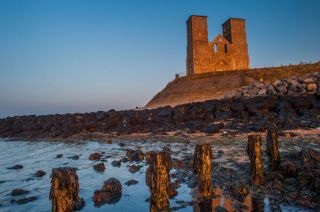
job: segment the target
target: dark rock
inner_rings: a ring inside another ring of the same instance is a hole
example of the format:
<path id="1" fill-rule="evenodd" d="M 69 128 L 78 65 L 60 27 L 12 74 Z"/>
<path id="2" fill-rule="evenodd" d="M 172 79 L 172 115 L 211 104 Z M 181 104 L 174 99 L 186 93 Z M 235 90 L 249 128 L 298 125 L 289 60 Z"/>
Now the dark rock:
<path id="1" fill-rule="evenodd" d="M 112 161 L 111 165 L 115 167 L 120 167 L 121 165 L 121 161 L 119 160 L 116 160 Z"/>
<path id="2" fill-rule="evenodd" d="M 143 152 L 140 150 L 127 150 L 126 156 L 128 157 L 128 161 L 134 162 L 138 162 L 143 160 L 145 156 Z"/>
<path id="3" fill-rule="evenodd" d="M 76 155 L 74 156 L 68 157 L 74 160 L 78 160 L 80 158 L 78 157 L 80 156 Z"/>
<path id="4" fill-rule="evenodd" d="M 102 155 L 98 153 L 94 153 L 89 156 L 89 160 L 100 160 L 101 156 Z"/>
<path id="5" fill-rule="evenodd" d="M 286 177 L 290 177 L 288 178 L 294 177 L 296 176 L 298 172 L 298 168 L 296 164 L 293 162 L 288 160 L 284 162 L 283 163 L 281 166 L 281 173 Z"/>
<path id="6" fill-rule="evenodd" d="M 123 142 L 119 143 L 118 142 L 119 147 L 124 147 L 125 145 L 125 143 L 121 143 Z"/>
<path id="7" fill-rule="evenodd" d="M 125 183 L 125 185 L 129 186 L 137 184 L 139 182 L 136 180 L 132 179 L 130 180 Z"/>
<path id="8" fill-rule="evenodd" d="M 42 170 L 38 170 L 34 175 L 35 177 L 39 177 L 40 178 L 46 175 L 46 174 L 47 173 Z"/>
<path id="9" fill-rule="evenodd" d="M 26 204 L 30 202 L 32 202 L 38 199 L 38 197 L 34 196 L 30 196 L 32 197 L 28 197 L 16 200 L 14 200 L 10 201 L 19 205 Z"/>
<path id="10" fill-rule="evenodd" d="M 233 197 L 237 199 L 237 200 L 244 201 L 245 197 L 249 194 L 249 190 L 247 186 L 242 182 L 238 182 L 237 184 L 233 186 L 233 190 L 232 191 Z"/>
<path id="11" fill-rule="evenodd" d="M 12 169 L 16 170 L 24 168 L 23 167 L 23 165 L 16 164 L 18 165 L 15 165 L 11 167 L 7 167 L 7 169 Z"/>
<path id="12" fill-rule="evenodd" d="M 58 159 L 63 157 L 63 155 L 61 154 L 57 154 L 56 157 Z"/>
<path id="13" fill-rule="evenodd" d="M 135 173 L 139 171 L 140 171 L 140 166 L 137 166 L 134 164 L 130 166 L 129 170 L 131 173 Z"/>
<path id="14" fill-rule="evenodd" d="M 30 191 L 23 189 L 13 189 L 11 193 L 12 196 L 15 196 L 22 195 L 30 193 Z"/>
<path id="15" fill-rule="evenodd" d="M 304 148 L 306 149 L 302 149 L 300 155 L 301 153 L 301 159 L 305 168 L 314 168 L 318 161 L 319 163 L 320 159 L 320 151 L 315 150 L 310 148 Z"/>
<path id="16" fill-rule="evenodd" d="M 105 167 L 104 163 L 100 163 L 93 165 L 94 170 L 98 172 L 104 172 L 105 168 Z"/>
<path id="17" fill-rule="evenodd" d="M 96 190 L 94 193 L 93 199 L 95 206 L 99 207 L 101 205 L 105 203 L 109 204 L 113 204 L 117 202 L 121 199 L 122 193 L 122 186 L 120 182 L 117 179 L 113 178 L 109 178 L 108 180 L 104 182 L 104 184 L 101 189 L 102 190 Z"/>
<path id="18" fill-rule="evenodd" d="M 203 133 L 204 132 L 208 134 L 213 134 L 218 133 L 224 128 L 224 124 L 222 123 L 218 124 L 209 124 L 203 129 Z"/>

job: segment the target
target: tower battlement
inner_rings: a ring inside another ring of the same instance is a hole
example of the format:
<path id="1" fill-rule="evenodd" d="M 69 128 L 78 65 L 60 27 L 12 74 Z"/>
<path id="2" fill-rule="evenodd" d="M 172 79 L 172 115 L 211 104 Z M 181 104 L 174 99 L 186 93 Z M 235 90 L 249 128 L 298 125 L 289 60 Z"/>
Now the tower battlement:
<path id="1" fill-rule="evenodd" d="M 235 18 L 231 18 L 222 24 L 222 34 L 217 35 L 210 43 L 208 37 L 207 20 L 207 16 L 196 16 L 194 15 L 189 17 L 186 23 L 187 25 L 187 47 L 186 70 L 186 75 L 191 76 L 197 74 L 212 72 L 232 70 L 240 70 L 249 68 L 249 59 L 246 35 L 246 25 L 245 19 Z"/>

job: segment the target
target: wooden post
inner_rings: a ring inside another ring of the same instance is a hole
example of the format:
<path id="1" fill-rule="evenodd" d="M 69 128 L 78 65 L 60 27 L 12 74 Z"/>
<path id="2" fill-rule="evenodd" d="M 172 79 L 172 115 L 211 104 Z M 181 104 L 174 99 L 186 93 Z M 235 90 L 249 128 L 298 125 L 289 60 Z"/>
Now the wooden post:
<path id="1" fill-rule="evenodd" d="M 212 155 L 211 150 L 211 145 L 209 144 L 197 144 L 195 147 L 193 165 L 193 169 L 194 173 L 198 175 L 199 181 L 199 192 L 201 196 L 205 198 L 209 198 L 212 194 L 212 190 L 211 171 L 212 167 L 211 162 Z"/>
<path id="2" fill-rule="evenodd" d="M 51 189 L 50 192 L 49 199 L 52 200 L 52 212 L 67 212 L 72 211 L 79 210 L 85 206 L 84 200 L 78 196 L 79 188 L 78 177 L 76 173 L 76 169 L 69 167 L 63 167 L 61 168 L 56 168 L 52 169 Z"/>
<path id="3" fill-rule="evenodd" d="M 280 156 L 279 147 L 277 130 L 274 128 L 269 130 L 268 130 L 267 134 L 266 149 L 267 154 L 269 158 L 269 169 L 273 171 L 275 171 L 279 170 L 280 162 L 281 161 Z"/>
<path id="4" fill-rule="evenodd" d="M 248 154 L 250 161 L 250 173 L 251 171 L 250 178 L 250 184 L 253 185 L 262 185 L 264 182 L 264 170 L 262 154 L 261 147 L 262 143 L 262 139 L 260 135 L 250 135 L 248 136 L 247 153 Z"/>
<path id="5" fill-rule="evenodd" d="M 170 178 L 169 173 L 172 166 L 171 158 L 169 152 L 159 152 L 157 153 L 153 152 L 150 156 L 149 161 L 148 159 L 149 167 L 146 173 L 146 182 L 149 187 L 151 191 L 150 207 L 150 211 L 161 211 L 165 210 L 169 208 L 169 200 L 168 202 L 169 194 L 169 186 Z"/>

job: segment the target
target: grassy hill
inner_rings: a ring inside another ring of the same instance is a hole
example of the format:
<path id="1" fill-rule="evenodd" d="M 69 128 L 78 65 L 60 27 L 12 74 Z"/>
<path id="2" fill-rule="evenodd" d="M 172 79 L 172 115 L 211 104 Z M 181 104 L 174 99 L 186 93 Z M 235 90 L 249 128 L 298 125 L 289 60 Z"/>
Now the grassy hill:
<path id="1" fill-rule="evenodd" d="M 146 104 L 145 108 L 155 108 L 165 106 L 173 106 L 193 102 L 201 102 L 206 100 L 223 98 L 225 93 L 249 84 L 260 81 L 267 82 L 272 82 L 278 79 L 287 78 L 293 76 L 298 76 L 313 72 L 320 71 L 320 62 L 312 64 L 307 64 L 293 65 L 277 67 L 261 68 L 236 71 L 228 71 L 205 74 L 198 75 L 190 77 L 181 77 L 168 83 L 164 89 L 158 93 Z"/>

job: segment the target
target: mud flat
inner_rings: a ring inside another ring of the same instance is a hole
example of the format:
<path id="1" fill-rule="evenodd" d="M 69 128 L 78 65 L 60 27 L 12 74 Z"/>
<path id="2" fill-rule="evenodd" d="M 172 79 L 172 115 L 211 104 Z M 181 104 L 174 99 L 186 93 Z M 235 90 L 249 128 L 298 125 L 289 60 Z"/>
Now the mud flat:
<path id="1" fill-rule="evenodd" d="M 281 158 L 280 171 L 269 171 L 269 160 L 266 150 L 267 132 L 261 133 L 262 139 L 261 149 L 264 169 L 264 185 L 250 185 L 250 162 L 246 150 L 249 135 L 256 132 L 241 133 L 223 132 L 209 136 L 204 133 L 190 134 L 184 132 L 176 131 L 161 135 L 143 134 L 120 135 L 104 134 L 88 134 L 64 140 L 45 140 L 41 141 L 5 140 L 0 140 L 0 149 L 6 149 L 0 156 L 0 211 L 51 211 L 51 202 L 49 197 L 52 168 L 61 167 L 75 167 L 79 182 L 79 197 L 83 198 L 85 204 L 83 211 L 91 210 L 136 211 L 150 211 L 150 189 L 146 183 L 146 172 L 149 166 L 148 161 L 150 151 L 158 152 L 163 150 L 171 155 L 172 167 L 170 171 L 170 187 L 177 192 L 169 200 L 169 209 L 184 211 L 200 210 L 207 207 L 225 209 L 232 211 L 238 210 L 249 211 L 254 209 L 293 211 L 316 211 L 320 209 L 319 202 L 319 173 L 320 129 L 305 130 L 283 131 L 279 133 L 279 151 Z M 211 161 L 211 174 L 212 196 L 206 194 L 206 202 L 199 197 L 199 187 L 197 175 L 193 174 L 193 166 L 195 146 L 201 143 L 210 144 L 212 156 Z M 115 178 L 122 186 L 122 193 L 111 203 L 95 204 L 93 200 L 95 190 L 100 190 L 106 180 Z M 106 168 L 102 171 L 97 171 L 93 165 L 103 163 Z M 14 189 L 23 189 L 21 195 L 11 196 Z M 39 176 L 34 174 L 40 170 L 48 174 Z M 16 165 L 21 165 L 22 169 L 7 169 Z M 134 172 L 129 171 L 134 164 L 138 171 Z M 89 157 L 96 152 L 99 157 Z M 112 165 L 114 161 L 118 161 L 117 166 Z"/>

